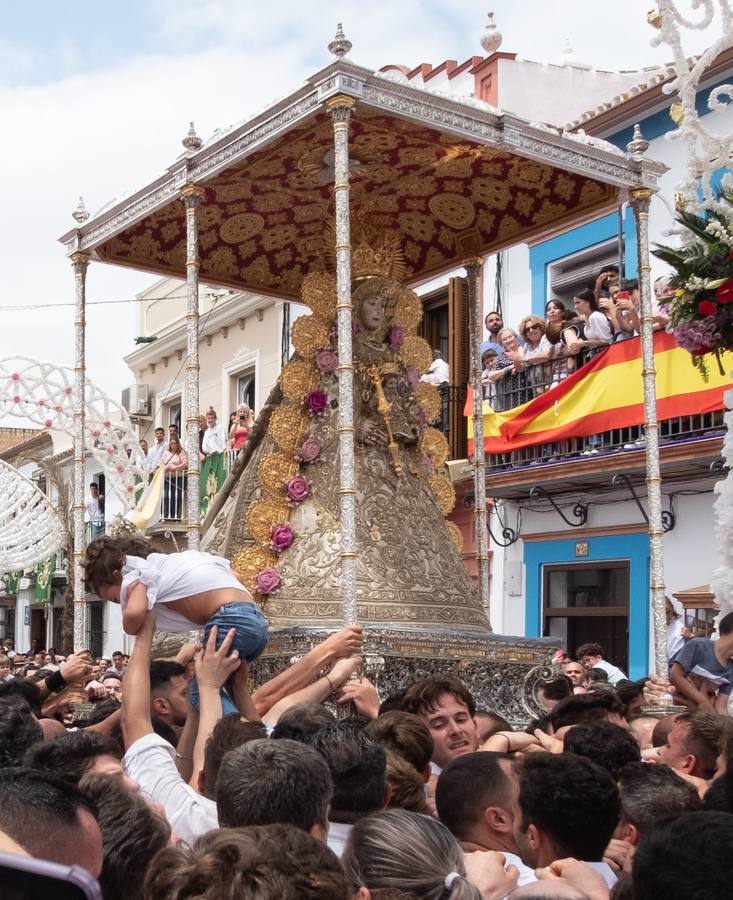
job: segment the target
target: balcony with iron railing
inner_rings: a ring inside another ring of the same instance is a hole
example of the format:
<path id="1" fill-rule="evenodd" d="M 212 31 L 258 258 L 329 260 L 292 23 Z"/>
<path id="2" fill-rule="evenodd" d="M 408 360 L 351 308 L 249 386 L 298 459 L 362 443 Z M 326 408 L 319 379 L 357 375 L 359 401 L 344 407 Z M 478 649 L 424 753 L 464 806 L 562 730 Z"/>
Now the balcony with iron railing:
<path id="1" fill-rule="evenodd" d="M 506 452 L 493 452 L 487 447 L 486 466 L 489 494 L 494 497 L 518 498 L 528 493 L 533 485 L 544 484 L 555 491 L 589 489 L 619 473 L 626 472 L 643 480 L 646 445 L 641 413 L 634 424 L 627 423 L 620 427 L 599 428 L 591 434 L 582 419 L 577 422 L 577 434 L 566 432 L 561 439 L 544 440 L 507 442 Z M 724 406 L 721 389 L 715 409 L 708 400 L 703 411 L 696 411 L 688 396 L 684 415 L 664 415 L 665 406 L 658 412 L 660 456 L 663 472 L 683 480 L 689 477 L 709 477 L 721 469 Z M 494 412 L 510 417 L 517 408 L 546 393 L 545 414 L 554 407 L 562 410 L 565 399 L 558 387 L 574 373 L 576 396 L 588 407 L 597 387 L 598 360 L 596 366 L 590 367 L 590 361 L 608 349 L 603 347 L 575 357 L 562 356 L 544 363 L 526 365 L 523 371 L 507 376 L 506 381 L 485 385 L 484 398 Z M 685 354 L 673 364 L 684 367 L 685 374 L 695 371 Z M 640 378 L 623 370 L 619 378 L 634 378 L 640 399 Z M 638 337 L 627 342 L 629 355 L 639 343 Z M 619 384 L 619 395 L 629 387 L 628 380 Z M 701 397 L 706 385 L 703 379 L 698 379 Z M 596 415 L 595 421 L 603 422 L 602 409 Z M 610 424 L 617 417 L 608 412 Z"/>

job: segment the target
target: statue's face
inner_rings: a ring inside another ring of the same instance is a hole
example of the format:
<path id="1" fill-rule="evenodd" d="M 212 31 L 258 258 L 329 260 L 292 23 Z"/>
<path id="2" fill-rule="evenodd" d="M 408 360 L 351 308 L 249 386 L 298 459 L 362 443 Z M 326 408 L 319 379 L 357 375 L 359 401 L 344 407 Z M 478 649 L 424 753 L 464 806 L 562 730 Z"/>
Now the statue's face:
<path id="1" fill-rule="evenodd" d="M 359 311 L 359 315 L 361 323 L 365 330 L 372 332 L 376 331 L 383 325 L 386 309 L 384 299 L 376 294 L 365 298 L 362 302 Z"/>

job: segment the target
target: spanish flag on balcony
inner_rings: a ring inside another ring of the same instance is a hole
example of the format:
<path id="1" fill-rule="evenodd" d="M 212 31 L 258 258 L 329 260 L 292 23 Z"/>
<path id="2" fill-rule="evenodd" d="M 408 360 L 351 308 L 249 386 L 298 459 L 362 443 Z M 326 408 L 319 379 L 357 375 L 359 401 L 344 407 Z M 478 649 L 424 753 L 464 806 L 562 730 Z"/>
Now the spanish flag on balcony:
<path id="1" fill-rule="evenodd" d="M 612 345 L 548 391 L 513 409 L 497 414 L 485 401 L 483 418 L 485 451 L 492 454 L 503 453 L 529 446 L 596 434 L 615 429 L 644 424 L 641 340 L 636 338 Z M 654 335 L 657 405 L 659 420 L 710 412 L 724 408 L 723 393 L 732 386 L 729 374 L 721 375 L 714 361 L 709 366 L 709 380 L 705 383 L 698 369 L 693 366 L 688 352 L 678 347 L 672 335 L 658 330 Z M 468 434 L 469 454 L 473 452 L 472 396 L 470 389 L 463 414 L 468 415 Z M 733 352 L 722 356 L 723 369 L 728 373 L 733 368 Z"/>

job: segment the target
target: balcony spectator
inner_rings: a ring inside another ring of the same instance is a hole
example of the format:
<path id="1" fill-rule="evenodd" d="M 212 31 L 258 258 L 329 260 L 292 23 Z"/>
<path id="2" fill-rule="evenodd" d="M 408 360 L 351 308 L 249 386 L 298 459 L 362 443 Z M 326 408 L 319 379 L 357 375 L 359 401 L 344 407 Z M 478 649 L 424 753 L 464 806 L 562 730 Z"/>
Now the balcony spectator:
<path id="1" fill-rule="evenodd" d="M 169 442 L 168 450 L 164 452 L 162 462 L 165 466 L 164 505 L 165 518 L 180 519 L 182 511 L 182 497 L 185 473 L 188 465 L 188 458 L 186 453 L 181 447 L 180 442 L 177 437 L 172 437 Z"/>
<path id="2" fill-rule="evenodd" d="M 590 288 L 579 291 L 573 299 L 578 321 L 571 322 L 563 332 L 563 339 L 567 346 L 567 351 L 572 355 L 576 355 L 584 349 L 599 347 L 609 344 L 613 337 L 612 327 L 607 316 L 598 309 L 598 302 Z"/>
<path id="3" fill-rule="evenodd" d="M 627 280 L 621 283 L 621 291 L 616 299 L 615 308 L 617 323 L 616 341 L 622 341 L 640 334 L 640 325 L 639 308 L 640 300 L 638 280 Z"/>
<path id="4" fill-rule="evenodd" d="M 198 427 L 199 460 L 203 460 L 205 457 L 203 450 L 203 441 L 207 428 L 206 418 L 204 414 L 200 414 L 197 421 Z"/>
<path id="5" fill-rule="evenodd" d="M 492 368 L 487 375 L 487 381 L 495 387 L 495 396 L 494 409 L 498 412 L 509 410 L 526 402 L 532 398 L 532 391 L 528 384 L 526 368 L 521 348 L 519 347 L 517 334 L 511 329 L 503 329 L 499 336 L 504 351 L 498 356 Z"/>
<path id="6" fill-rule="evenodd" d="M 224 452 L 229 446 L 229 438 L 225 426 L 217 423 L 217 415 L 214 409 L 210 407 L 205 415 L 206 426 L 201 445 L 201 452 L 206 456 Z"/>
<path id="7" fill-rule="evenodd" d="M 85 498 L 86 520 L 88 525 L 89 539 L 91 540 L 98 535 L 104 533 L 105 527 L 104 504 L 104 495 L 99 493 L 99 486 L 93 482 L 89 486 L 90 494 Z"/>
<path id="8" fill-rule="evenodd" d="M 597 300 L 601 299 L 604 295 L 610 296 L 613 289 L 618 290 L 619 282 L 619 269 L 617 265 L 609 265 L 596 277 L 593 290 L 592 292 Z"/>
<path id="9" fill-rule="evenodd" d="M 148 451 L 148 464 L 150 471 L 155 471 L 161 464 L 163 456 L 166 451 L 165 437 L 165 433 L 163 428 L 159 426 L 155 428 L 154 432 L 156 444 Z"/>
<path id="10" fill-rule="evenodd" d="M 169 440 L 174 437 L 180 440 L 178 425 L 176 424 L 170 424 L 168 430 L 168 436 Z"/>
<path id="11" fill-rule="evenodd" d="M 531 315 L 524 318 L 519 325 L 519 334 L 523 337 L 525 342 L 522 349 L 523 358 L 527 366 L 527 377 L 535 396 L 547 389 L 549 371 L 545 364 L 554 356 L 554 348 L 545 335 L 546 323 L 538 316 Z"/>
<path id="12" fill-rule="evenodd" d="M 493 407 L 495 398 L 495 386 L 488 377 L 489 373 L 492 369 L 497 358 L 500 354 L 490 345 L 488 348 L 482 351 L 482 376 L 483 394 L 484 400 L 488 401 Z"/>
<path id="13" fill-rule="evenodd" d="M 139 447 L 136 462 L 139 467 L 145 471 L 149 471 L 149 449 L 147 441 L 144 439 L 139 440 Z"/>
<path id="14" fill-rule="evenodd" d="M 503 320 L 501 315 L 498 311 L 494 311 L 487 314 L 485 321 L 486 328 L 489 333 L 489 337 L 481 345 L 481 354 L 485 353 L 489 349 L 493 349 L 498 356 L 504 351 L 499 339 L 499 335 L 504 326 Z"/>
<path id="15" fill-rule="evenodd" d="M 245 444 L 254 423 L 254 415 L 248 404 L 241 404 L 230 419 L 230 423 L 229 438 L 231 442 L 232 449 L 239 451 Z"/>
<path id="16" fill-rule="evenodd" d="M 440 350 L 434 348 L 433 353 L 434 358 L 432 363 L 426 374 L 422 375 L 420 380 L 438 386 L 444 384 L 448 384 L 450 379 L 449 370 L 449 365 L 443 358 Z"/>

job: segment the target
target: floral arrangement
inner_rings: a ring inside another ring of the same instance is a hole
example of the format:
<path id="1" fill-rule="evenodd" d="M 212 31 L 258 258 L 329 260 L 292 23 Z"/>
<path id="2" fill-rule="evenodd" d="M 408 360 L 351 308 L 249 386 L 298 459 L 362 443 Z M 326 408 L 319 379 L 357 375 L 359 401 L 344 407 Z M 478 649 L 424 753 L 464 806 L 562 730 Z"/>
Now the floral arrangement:
<path id="1" fill-rule="evenodd" d="M 707 378 L 706 356 L 713 354 L 722 374 L 721 352 L 733 349 L 733 194 L 723 193 L 719 210 L 709 210 L 700 216 L 684 211 L 678 212 L 678 221 L 693 235 L 692 240 L 680 247 L 657 245 L 652 253 L 675 269 L 669 283 L 674 292 L 662 300 L 662 311 L 669 315 L 671 329 L 679 346 L 691 353 L 695 365 Z"/>

